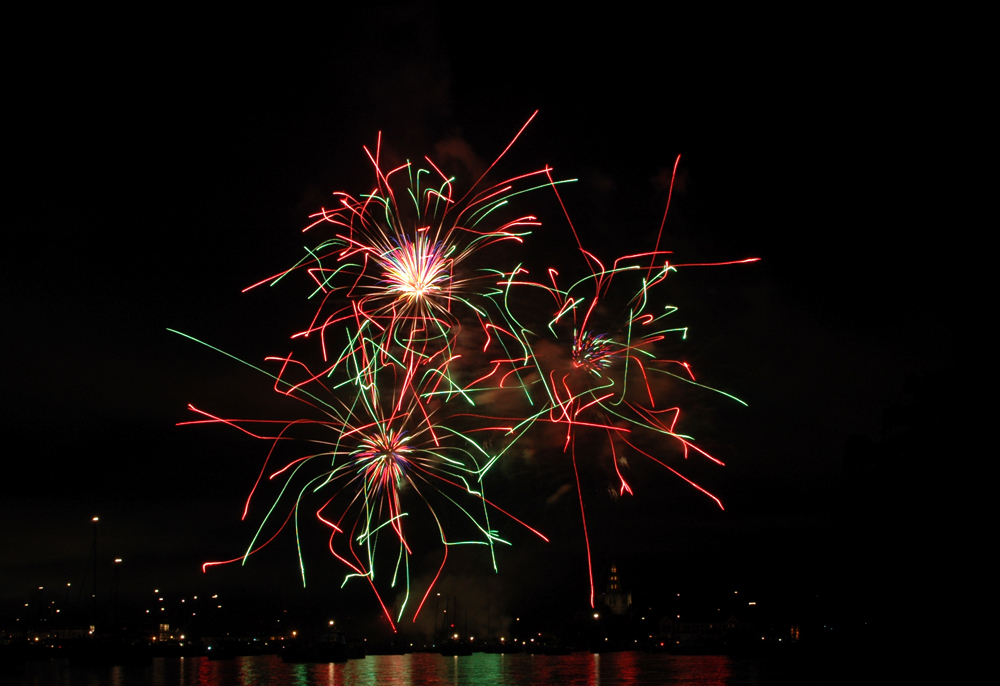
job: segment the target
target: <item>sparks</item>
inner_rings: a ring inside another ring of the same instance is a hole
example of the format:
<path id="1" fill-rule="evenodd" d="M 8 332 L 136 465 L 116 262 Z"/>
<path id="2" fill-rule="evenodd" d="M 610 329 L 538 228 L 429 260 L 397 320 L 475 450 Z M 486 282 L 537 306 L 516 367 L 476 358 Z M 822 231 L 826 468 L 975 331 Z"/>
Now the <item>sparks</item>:
<path id="1" fill-rule="evenodd" d="M 189 406 L 199 419 L 184 424 L 227 424 L 270 446 L 242 514 L 260 525 L 242 557 L 206 565 L 245 562 L 289 527 L 295 530 L 302 582 L 307 580 L 299 533 L 303 512 L 311 512 L 328 534 L 328 552 L 345 567 L 344 583 L 368 585 L 393 629 L 408 612 L 415 619 L 444 570 L 450 545 L 482 545 L 496 570 L 495 546 L 506 543 L 493 521 L 513 522 L 549 540 L 484 494 L 492 468 L 541 427 L 555 434 L 576 484 L 593 601 L 592 547 L 581 480 L 582 466 L 610 455 L 617 482 L 609 490 L 615 498 L 632 494 L 625 454 L 649 458 L 721 506 L 721 501 L 681 472 L 675 459 L 693 454 L 722 465 L 680 429 L 676 390 L 682 384 L 703 389 L 680 349 L 688 330 L 675 322 L 677 308 L 663 300 L 664 283 L 681 268 L 660 246 L 663 223 L 653 251 L 605 261 L 583 248 L 549 167 L 493 183 L 481 176 L 459 196 L 456 181 L 431 161 L 385 167 L 380 136 L 374 150 L 364 149 L 376 177 L 366 194 L 334 193 L 334 202 L 315 213 L 304 230 L 314 240 L 298 263 L 250 287 L 277 284 L 292 274 L 304 275 L 314 307 L 311 320 L 291 336 L 294 351 L 266 358 L 263 367 L 224 353 L 272 379 L 274 391 L 306 412 L 296 420 L 227 419 Z M 514 197 L 539 188 L 554 189 L 585 266 L 584 276 L 565 287 L 555 266 L 546 269 L 544 283 L 535 281 L 529 265 L 514 259 L 503 265 L 490 247 L 502 243 L 518 249 L 540 223 L 534 215 L 510 211 Z M 434 550 L 440 555 L 436 573 L 419 588 L 411 588 L 411 561 Z M 501 394 L 515 395 L 524 412 L 517 416 L 494 416 L 484 409 Z M 510 148 L 510 144 L 487 169 L 489 173 Z M 674 445 L 674 455 L 662 455 L 664 445 Z"/>

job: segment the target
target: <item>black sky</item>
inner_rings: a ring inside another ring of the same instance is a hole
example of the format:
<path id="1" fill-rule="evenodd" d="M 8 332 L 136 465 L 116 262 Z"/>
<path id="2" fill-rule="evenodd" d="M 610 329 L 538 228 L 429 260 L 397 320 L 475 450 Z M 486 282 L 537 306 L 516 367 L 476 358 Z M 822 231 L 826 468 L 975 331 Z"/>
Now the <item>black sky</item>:
<path id="1" fill-rule="evenodd" d="M 537 108 L 539 114 L 503 162 L 511 174 L 551 165 L 558 176 L 581 180 L 564 194 L 585 245 L 608 258 L 650 246 L 665 202 L 663 175 L 682 156 L 664 243 L 686 261 L 763 258 L 755 265 L 686 271 L 671 295 L 691 329 L 690 346 L 702 374 L 748 401 L 749 409 L 707 399 L 686 415 L 728 466 L 698 475 L 727 505 L 724 514 L 668 476 L 651 478 L 651 488 L 595 525 L 605 542 L 597 560 L 626 559 L 639 588 L 707 578 L 722 584 L 765 583 L 793 570 L 802 585 L 829 581 L 817 568 L 826 554 L 843 560 L 840 536 L 881 508 L 849 515 L 852 478 L 844 465 L 847 438 L 861 435 L 885 449 L 885 408 L 917 402 L 906 384 L 946 374 L 955 362 L 950 334 L 927 317 L 942 310 L 952 286 L 928 265 L 933 240 L 953 241 L 921 205 L 934 186 L 932 170 L 905 135 L 913 77 L 904 65 L 890 79 L 879 43 L 864 30 L 780 32 L 765 17 L 733 18 L 727 30 L 674 16 L 568 16 L 518 12 L 479 21 L 432 3 L 256 22 L 253 32 L 172 16 L 152 30 L 77 32 L 64 23 L 14 77 L 15 121 L 9 135 L 15 172 L 3 261 L 6 463 L 1 489 L 3 601 L 16 600 L 35 585 L 77 583 L 86 570 L 93 514 L 102 516 L 102 546 L 130 561 L 134 583 L 199 588 L 201 562 L 241 554 L 250 530 L 237 519 L 262 457 L 261 446 L 223 429 L 179 428 L 189 402 L 228 415 L 269 409 L 266 384 L 226 359 L 165 331 L 168 327 L 191 333 L 251 360 L 280 351 L 303 311 L 295 293 L 239 293 L 299 258 L 306 217 L 338 190 L 365 192 L 372 179 L 361 145 L 373 146 L 379 130 L 390 153 L 411 160 L 462 149 L 488 164 Z M 500 594 L 515 603 L 586 585 L 580 547 L 570 519 L 564 537 L 545 549 L 526 537 L 501 561 Z M 300 590 L 293 546 L 284 540 L 256 567 L 218 573 L 221 585 Z M 444 587 L 457 590 L 484 572 L 461 561 Z M 548 198 L 538 203 L 548 231 L 568 237 Z M 339 581 L 337 569 L 316 552 L 313 563 Z M 886 480 L 890 500 L 904 508 L 911 503 Z"/>

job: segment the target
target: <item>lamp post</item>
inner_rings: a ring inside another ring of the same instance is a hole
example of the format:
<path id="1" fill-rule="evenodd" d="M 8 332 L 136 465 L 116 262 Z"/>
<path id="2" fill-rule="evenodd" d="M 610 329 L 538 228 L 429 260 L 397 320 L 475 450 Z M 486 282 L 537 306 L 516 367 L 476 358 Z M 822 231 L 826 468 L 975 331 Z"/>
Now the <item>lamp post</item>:
<path id="1" fill-rule="evenodd" d="M 112 612 L 111 616 L 112 628 L 116 632 L 119 612 L 119 595 L 120 571 L 122 562 L 122 558 L 115 558 L 113 566 L 114 573 L 112 595 L 111 599 L 112 605 Z"/>
<path id="2" fill-rule="evenodd" d="M 97 581 L 98 559 L 98 529 L 99 517 L 95 516 L 91 519 L 94 525 L 93 532 L 93 569 L 92 614 L 92 632 L 96 635 L 97 615 L 97 591 L 98 585 Z"/>

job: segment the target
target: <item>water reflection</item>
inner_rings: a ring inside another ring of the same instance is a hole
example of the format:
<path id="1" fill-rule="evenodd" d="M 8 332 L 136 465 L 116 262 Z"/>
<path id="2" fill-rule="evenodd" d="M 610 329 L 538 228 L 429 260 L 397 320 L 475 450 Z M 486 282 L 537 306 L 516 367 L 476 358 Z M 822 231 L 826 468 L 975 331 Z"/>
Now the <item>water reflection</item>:
<path id="1" fill-rule="evenodd" d="M 734 679 L 731 660 L 724 656 L 676 656 L 671 659 L 670 668 L 671 672 L 667 683 L 683 686 L 736 686 L 737 684 L 752 683 L 743 678 Z"/>
<path id="2" fill-rule="evenodd" d="M 65 662 L 29 663 L 23 676 L 2 678 L 0 686 L 45 686 L 52 683 L 61 686 L 89 686 L 99 684 L 122 686 L 526 686 L 554 684 L 570 686 L 643 686 L 651 684 L 669 684 L 673 686 L 740 686 L 757 683 L 757 664 L 751 660 L 734 661 L 724 656 L 672 656 L 629 652 L 603 654 L 577 653 L 566 656 L 475 654 L 469 657 L 445 657 L 434 654 L 386 655 L 336 664 L 285 664 L 276 656 L 260 656 L 211 661 L 206 658 L 157 658 L 149 667 L 117 667 L 102 669 L 71 669 Z"/>

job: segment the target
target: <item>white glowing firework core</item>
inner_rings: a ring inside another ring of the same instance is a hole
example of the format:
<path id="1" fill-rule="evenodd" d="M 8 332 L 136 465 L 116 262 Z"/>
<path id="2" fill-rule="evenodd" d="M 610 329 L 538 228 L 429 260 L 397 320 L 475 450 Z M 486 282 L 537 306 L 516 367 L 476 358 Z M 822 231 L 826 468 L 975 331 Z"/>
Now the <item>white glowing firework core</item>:
<path id="1" fill-rule="evenodd" d="M 406 462 L 407 456 L 411 451 L 406 445 L 410 438 L 404 434 L 390 431 L 364 437 L 360 442 L 359 449 L 355 454 L 360 461 L 360 468 L 370 476 L 383 481 L 391 479 L 398 481 L 402 476 L 402 463 Z"/>
<path id="2" fill-rule="evenodd" d="M 450 261 L 444 253 L 443 246 L 439 243 L 435 244 L 425 236 L 418 236 L 414 242 L 404 239 L 400 241 L 400 245 L 385 252 L 379 258 L 384 270 L 384 282 L 388 290 L 412 302 L 445 291 L 450 277 Z"/>

